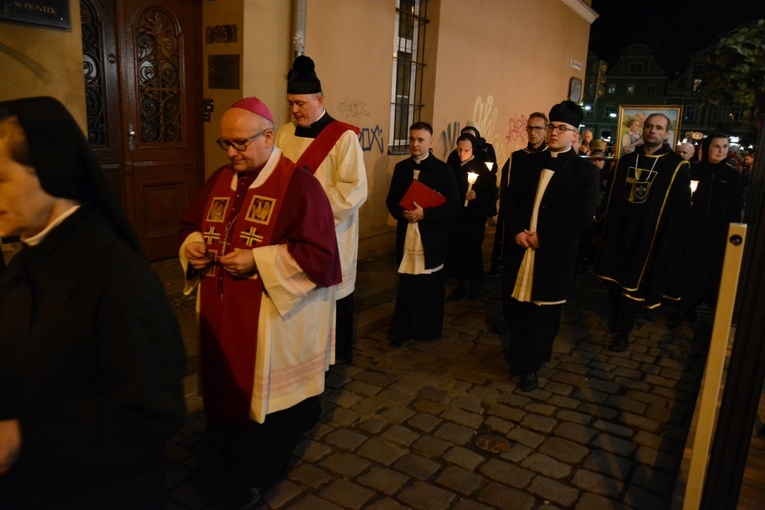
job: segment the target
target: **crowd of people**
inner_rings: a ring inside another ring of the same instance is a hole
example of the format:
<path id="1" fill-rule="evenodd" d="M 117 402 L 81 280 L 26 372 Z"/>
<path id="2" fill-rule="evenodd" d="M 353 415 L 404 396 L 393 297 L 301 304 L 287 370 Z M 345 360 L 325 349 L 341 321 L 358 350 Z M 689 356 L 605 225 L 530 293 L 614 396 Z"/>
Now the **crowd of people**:
<path id="1" fill-rule="evenodd" d="M 709 134 L 698 151 L 690 144 L 679 144 L 676 153 L 669 144 L 673 122 L 661 112 L 648 115 L 642 122 L 633 118 L 622 142 L 623 155 L 618 161 L 609 155 L 607 142 L 593 139 L 591 131 L 578 132 L 584 114 L 579 106 L 566 100 L 550 109 L 549 115 L 533 111 L 527 121 L 528 146 L 513 153 L 497 174 L 498 190 L 489 184 L 490 178 L 475 153 L 481 142 L 471 135 L 461 135 L 446 167 L 427 149 L 432 143 L 432 127 L 420 122 L 410 130 L 410 158 L 397 165 L 386 204 L 398 223 L 397 247 L 400 281 L 395 317 L 390 332 L 391 344 L 399 347 L 414 339 L 430 341 L 440 336 L 443 315 L 445 279 L 454 275 L 456 288 L 448 300 L 479 296 L 483 271 L 481 251 L 485 219 L 494 212 L 490 199 L 496 192 L 500 203 L 489 273 L 502 275 L 502 317 L 494 330 L 507 340 L 506 356 L 522 390 L 530 391 L 538 386 L 537 370 L 550 358 L 562 307 L 571 289 L 577 269 L 591 265 L 608 290 L 612 307 L 608 323 L 613 335 L 609 348 L 615 352 L 626 352 L 640 307 L 651 310 L 665 303 L 674 303 L 677 310 L 667 323 L 672 329 L 695 316 L 695 307 L 703 303 L 714 306 L 719 285 L 728 223 L 741 221 L 744 182 L 751 173 L 752 157 L 748 157 L 748 173 L 727 164 L 728 136 L 717 133 Z M 405 209 L 400 202 L 413 180 L 421 180 L 447 198 L 434 207 Z M 454 172 L 459 193 L 454 195 L 454 182 L 447 182 L 449 166 Z M 691 180 L 699 186 L 692 195 Z M 699 162 L 690 165 L 695 153 Z M 475 184 L 469 184 L 471 170 Z"/>
<path id="2" fill-rule="evenodd" d="M 397 300 L 389 333 L 391 345 L 401 349 L 413 341 L 436 342 L 442 335 L 447 277 L 456 283 L 449 300 L 480 298 L 484 273 L 482 249 L 488 219 L 496 217 L 496 233 L 488 272 L 501 276 L 502 312 L 494 331 L 503 337 L 509 371 L 526 393 L 539 387 L 538 371 L 551 357 L 563 309 L 583 260 L 608 287 L 612 352 L 627 351 L 640 307 L 652 309 L 670 300 L 678 304 L 669 328 L 694 319 L 694 308 L 704 302 L 715 306 L 728 223 L 739 221 L 753 167 L 753 155 L 745 153 L 739 169 L 730 165 L 728 136 L 710 133 L 698 149 L 684 142 L 674 151 L 667 141 L 673 125 L 659 112 L 629 126 L 618 163 L 588 129 L 580 133 L 583 109 L 569 100 L 527 117 L 528 143 L 499 167 L 495 150 L 468 121 L 445 163 L 433 155 L 433 126 L 420 120 L 409 127 L 409 156 L 395 165 L 386 199 L 387 210 L 396 221 Z M 11 508 L 162 508 L 164 504 L 164 443 L 186 418 L 183 397 L 184 354 L 180 333 L 164 293 L 79 127 L 61 103 L 49 97 L 0 102 L 0 236 L 21 236 L 22 250 L 0 269 L 0 461 L 0 499 Z M 227 508 L 252 508 L 284 476 L 299 438 L 319 422 L 326 370 L 333 362 L 352 363 L 354 352 L 354 295 L 359 234 L 359 208 L 367 198 L 367 181 L 358 128 L 332 118 L 325 109 L 323 92 L 312 59 L 299 55 L 289 72 L 286 95 L 293 121 L 277 130 L 269 107 L 256 97 L 244 97 L 222 113 L 218 143 L 230 161 L 213 172 L 180 221 L 179 254 L 188 293 L 196 291 L 199 318 L 201 375 L 206 422 L 197 469 L 198 487 Z"/>

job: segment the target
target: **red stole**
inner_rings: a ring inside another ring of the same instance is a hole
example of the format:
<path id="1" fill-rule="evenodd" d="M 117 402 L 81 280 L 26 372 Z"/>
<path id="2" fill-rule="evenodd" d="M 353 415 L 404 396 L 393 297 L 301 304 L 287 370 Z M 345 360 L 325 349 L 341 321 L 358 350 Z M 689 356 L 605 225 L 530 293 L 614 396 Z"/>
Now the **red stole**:
<path id="1" fill-rule="evenodd" d="M 305 150 L 295 164 L 299 167 L 307 166 L 312 174 L 316 174 L 315 173 L 332 148 L 345 131 L 352 130 L 357 136 L 360 131 L 357 127 L 351 125 L 337 120 L 334 120 L 324 128 Z"/>
<path id="2" fill-rule="evenodd" d="M 236 249 L 247 250 L 272 244 L 274 229 L 295 166 L 287 158 L 281 157 L 274 171 L 261 186 L 249 188 L 238 212 L 234 212 L 235 190 L 230 189 L 234 172 L 221 172 L 208 199 L 202 224 L 202 233 L 209 252 L 215 255 L 215 261 L 204 273 L 200 283 L 200 313 L 202 382 L 205 411 L 208 419 L 243 425 L 248 423 L 253 388 L 259 317 L 263 288 L 259 274 L 246 279 L 231 277 L 220 264 L 220 256 Z"/>

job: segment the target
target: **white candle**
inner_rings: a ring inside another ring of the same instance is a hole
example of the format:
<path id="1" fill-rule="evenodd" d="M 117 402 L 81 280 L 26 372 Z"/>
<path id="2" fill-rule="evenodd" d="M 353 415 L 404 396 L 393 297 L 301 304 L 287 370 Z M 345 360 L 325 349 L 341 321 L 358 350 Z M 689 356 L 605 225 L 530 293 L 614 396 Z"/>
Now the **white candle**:
<path id="1" fill-rule="evenodd" d="M 494 164 L 494 162 L 485 162 L 485 164 L 489 171 L 490 172 L 492 171 Z"/>
<path id="2" fill-rule="evenodd" d="M 692 194 L 695 193 L 696 190 L 699 182 L 698 180 L 691 180 L 690 183 L 690 187 Z"/>
<path id="3" fill-rule="evenodd" d="M 464 207 L 468 207 L 468 200 L 467 195 L 469 195 L 472 189 L 472 185 L 475 183 L 478 177 L 478 174 L 474 172 L 468 172 L 468 180 L 469 186 L 467 191 L 466 198 L 464 203 Z"/>

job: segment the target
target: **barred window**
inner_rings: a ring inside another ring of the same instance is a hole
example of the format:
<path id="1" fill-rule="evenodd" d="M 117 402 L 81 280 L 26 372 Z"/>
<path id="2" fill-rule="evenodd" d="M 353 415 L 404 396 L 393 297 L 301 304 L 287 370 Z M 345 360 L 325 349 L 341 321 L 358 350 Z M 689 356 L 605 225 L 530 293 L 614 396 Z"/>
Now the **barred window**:
<path id="1" fill-rule="evenodd" d="M 397 0 L 394 39 L 393 76 L 391 98 L 391 112 L 389 146 L 389 154 L 407 154 L 409 126 L 420 119 L 420 113 L 422 106 L 422 82 L 423 78 L 425 29 L 428 22 L 427 15 L 427 0 Z"/>

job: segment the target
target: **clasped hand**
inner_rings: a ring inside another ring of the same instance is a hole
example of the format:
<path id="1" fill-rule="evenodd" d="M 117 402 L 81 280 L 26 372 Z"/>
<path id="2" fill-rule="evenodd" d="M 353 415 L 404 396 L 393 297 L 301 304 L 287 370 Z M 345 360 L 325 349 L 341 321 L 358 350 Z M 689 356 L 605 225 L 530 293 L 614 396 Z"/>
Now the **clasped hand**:
<path id="1" fill-rule="evenodd" d="M 243 278 L 247 278 L 253 275 L 256 269 L 254 258 L 250 250 L 245 250 L 235 249 L 235 250 L 220 257 L 220 264 L 231 276 Z M 203 242 L 197 241 L 187 245 L 185 249 L 185 255 L 191 265 L 197 270 L 202 270 L 213 262 L 213 255 L 207 250 L 207 246 Z"/>
<path id="2" fill-rule="evenodd" d="M 515 237 L 515 243 L 520 246 L 524 248 L 531 248 L 535 250 L 539 248 L 539 242 L 536 231 L 525 230 L 519 233 Z"/>
<path id="3" fill-rule="evenodd" d="M 403 214 L 406 219 L 410 222 L 416 222 L 421 221 L 424 217 L 424 211 L 416 202 L 412 202 L 415 207 L 414 209 L 410 211 L 405 209 Z"/>

